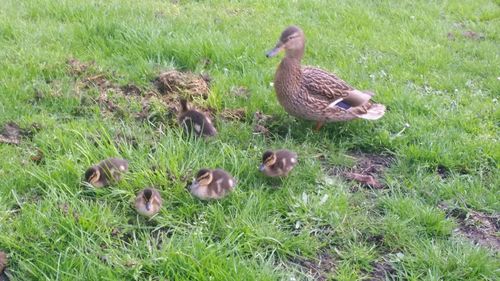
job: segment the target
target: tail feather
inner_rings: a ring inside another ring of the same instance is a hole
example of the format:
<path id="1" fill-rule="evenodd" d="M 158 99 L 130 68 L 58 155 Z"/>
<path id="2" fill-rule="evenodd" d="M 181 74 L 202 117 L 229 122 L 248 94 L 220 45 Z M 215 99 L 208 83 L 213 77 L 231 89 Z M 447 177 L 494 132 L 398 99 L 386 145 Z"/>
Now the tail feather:
<path id="1" fill-rule="evenodd" d="M 361 113 L 354 112 L 355 115 L 360 118 L 370 120 L 376 120 L 381 118 L 385 113 L 386 108 L 384 105 L 380 104 L 371 104 L 371 106 Z"/>
<path id="2" fill-rule="evenodd" d="M 367 103 L 374 95 L 374 93 L 369 91 L 362 91 L 354 89 L 354 90 L 349 91 L 347 96 L 343 97 L 343 101 L 348 104 L 352 107 L 356 107 L 361 106 Z"/>

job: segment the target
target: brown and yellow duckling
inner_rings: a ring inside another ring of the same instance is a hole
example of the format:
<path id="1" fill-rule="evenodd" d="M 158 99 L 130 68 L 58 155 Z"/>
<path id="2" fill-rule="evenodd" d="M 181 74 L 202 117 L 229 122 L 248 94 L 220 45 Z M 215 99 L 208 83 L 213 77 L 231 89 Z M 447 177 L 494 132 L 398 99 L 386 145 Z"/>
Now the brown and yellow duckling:
<path id="1" fill-rule="evenodd" d="M 191 194 L 203 200 L 216 199 L 220 199 L 228 195 L 232 191 L 233 191 L 236 183 L 235 179 L 231 175 L 225 171 L 221 169 L 216 169 L 212 170 L 208 169 L 202 169 L 197 172 L 196 178 L 190 186 L 188 187 Z"/>
<path id="2" fill-rule="evenodd" d="M 358 118 L 373 120 L 381 118 L 385 112 L 385 106 L 371 102 L 372 92 L 357 90 L 335 75 L 318 68 L 301 66 L 301 61 L 304 54 L 305 38 L 303 31 L 299 27 L 291 26 L 283 31 L 279 40 L 274 49 L 267 52 L 266 57 L 272 57 L 278 54 L 281 50 L 285 50 L 285 55 L 276 71 L 274 82 L 274 86 L 279 102 L 290 115 L 312 121 L 317 121 L 316 129 L 319 130 L 325 122 L 347 121 Z"/>
<path id="3" fill-rule="evenodd" d="M 181 107 L 181 111 L 178 118 L 178 122 L 187 134 L 194 133 L 195 136 L 200 137 L 198 136 L 210 137 L 214 136 L 218 133 L 211 120 L 203 113 L 193 109 L 189 109 L 186 99 L 180 99 Z"/>
<path id="4" fill-rule="evenodd" d="M 84 180 L 89 183 L 93 186 L 98 188 L 106 186 L 121 179 L 122 174 L 128 170 L 128 161 L 123 159 L 115 158 L 111 158 L 104 160 L 86 170 L 84 177 Z"/>
<path id="5" fill-rule="evenodd" d="M 136 210 L 139 214 L 147 217 L 151 217 L 159 213 L 162 206 L 163 201 L 160 194 L 157 189 L 151 188 L 145 188 L 138 193 L 135 200 L 135 206 Z"/>
<path id="6" fill-rule="evenodd" d="M 284 150 L 271 151 L 269 150 L 264 153 L 262 159 L 262 163 L 258 169 L 267 176 L 272 177 L 286 177 L 298 162 L 297 154 L 291 151 L 282 149 Z"/>

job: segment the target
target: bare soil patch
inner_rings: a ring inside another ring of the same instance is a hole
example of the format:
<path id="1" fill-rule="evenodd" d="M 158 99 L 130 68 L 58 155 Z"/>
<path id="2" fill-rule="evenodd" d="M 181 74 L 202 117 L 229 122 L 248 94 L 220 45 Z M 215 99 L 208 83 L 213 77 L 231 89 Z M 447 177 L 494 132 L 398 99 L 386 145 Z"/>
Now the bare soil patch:
<path id="1" fill-rule="evenodd" d="M 449 175 L 450 171 L 449 170 L 446 166 L 439 164 L 436 168 L 436 172 L 442 179 L 446 179 Z"/>
<path id="2" fill-rule="evenodd" d="M 270 132 L 271 131 L 268 129 L 269 123 L 273 120 L 273 116 L 267 115 L 259 111 L 254 112 L 253 121 L 254 126 L 253 131 L 256 134 L 261 134 L 265 136 L 269 136 Z"/>
<path id="3" fill-rule="evenodd" d="M 443 203 L 438 206 L 445 211 L 448 217 L 452 217 L 456 219 L 459 225 L 454 231 L 458 235 L 465 237 L 477 245 L 480 245 L 487 248 L 492 249 L 499 253 L 500 249 L 500 214 L 487 214 L 472 210 L 467 211 L 467 210 L 459 208 L 452 208 Z"/>
<path id="4" fill-rule="evenodd" d="M 11 121 L 4 124 L 1 132 L 0 133 L 0 143 L 4 143 L 9 144 L 18 145 L 21 143 L 21 139 L 26 138 L 31 139 L 35 133 L 39 130 L 41 126 L 35 123 L 34 123 L 28 128 L 22 128 L 16 123 Z"/>
<path id="5" fill-rule="evenodd" d="M 484 40 L 485 38 L 484 34 L 479 33 L 469 30 L 462 32 L 462 35 L 467 38 L 473 40 Z"/>
<path id="6" fill-rule="evenodd" d="M 245 120 L 246 114 L 246 110 L 243 108 L 239 108 L 231 109 L 227 108 L 220 112 L 219 116 L 220 115 L 222 119 L 233 121 L 237 121 L 244 122 Z"/>
<path id="7" fill-rule="evenodd" d="M 461 35 L 465 38 L 476 41 L 486 40 L 486 36 L 483 33 L 477 32 L 467 28 L 465 23 L 461 22 L 459 22 L 453 24 L 453 29 L 454 27 L 455 31 L 451 31 L 447 33 L 447 36 L 449 40 L 454 41 L 457 37 Z"/>
<path id="8" fill-rule="evenodd" d="M 246 87 L 242 86 L 234 86 L 230 88 L 230 93 L 235 96 L 240 97 L 244 97 L 242 98 L 248 99 L 250 95 L 250 91 Z"/>
<path id="9" fill-rule="evenodd" d="M 389 261 L 384 257 L 382 257 L 382 258 L 375 262 L 374 262 L 373 266 L 373 270 L 372 270 L 369 275 L 370 277 L 366 280 L 374 281 L 395 280 L 396 280 L 396 271 L 391 262 Z"/>
<path id="10" fill-rule="evenodd" d="M 205 98 L 207 98 L 209 94 L 209 86 L 207 82 L 203 76 L 194 74 L 189 72 L 182 72 L 175 70 L 171 70 L 162 73 L 154 80 L 154 84 L 158 90 L 160 94 L 165 95 L 175 94 L 178 95 L 187 95 L 191 97 L 198 96 Z"/>
<path id="11" fill-rule="evenodd" d="M 334 257 L 326 253 L 321 253 L 316 260 L 307 259 L 303 258 L 295 258 L 291 260 L 291 262 L 300 266 L 311 276 L 316 280 L 321 281 L 329 280 L 329 275 L 334 272 L 335 266 L 335 262 Z"/>
<path id="12" fill-rule="evenodd" d="M 43 151 L 39 148 L 34 148 L 34 151 L 30 157 L 30 160 L 37 164 L 42 164 L 44 162 L 45 156 Z"/>
<path id="13" fill-rule="evenodd" d="M 327 167 L 327 174 L 342 177 L 348 180 L 354 181 L 359 183 L 363 186 L 379 189 L 385 188 L 385 185 L 379 181 L 383 176 L 385 169 L 391 165 L 394 159 L 391 156 L 383 154 L 377 154 L 357 152 L 349 155 L 351 157 L 355 160 L 355 165 L 352 167 L 339 166 Z"/>

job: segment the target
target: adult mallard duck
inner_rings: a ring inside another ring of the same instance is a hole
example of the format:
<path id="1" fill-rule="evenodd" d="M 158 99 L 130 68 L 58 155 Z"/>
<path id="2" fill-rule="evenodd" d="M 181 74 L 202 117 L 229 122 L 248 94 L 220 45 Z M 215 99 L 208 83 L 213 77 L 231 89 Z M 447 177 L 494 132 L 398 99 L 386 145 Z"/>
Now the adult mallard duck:
<path id="1" fill-rule="evenodd" d="M 316 129 L 319 130 L 325 122 L 346 121 L 358 118 L 373 120 L 381 118 L 385 112 L 385 105 L 370 102 L 374 94 L 370 92 L 357 90 L 336 76 L 318 68 L 310 67 L 301 67 L 301 60 L 304 54 L 305 38 L 303 31 L 295 26 L 290 26 L 283 31 L 279 40 L 274 49 L 267 52 L 266 57 L 272 57 L 278 54 L 281 50 L 285 50 L 285 56 L 282 60 L 275 74 L 274 85 L 278 100 L 287 112 L 294 116 L 308 120 L 317 121 Z"/>

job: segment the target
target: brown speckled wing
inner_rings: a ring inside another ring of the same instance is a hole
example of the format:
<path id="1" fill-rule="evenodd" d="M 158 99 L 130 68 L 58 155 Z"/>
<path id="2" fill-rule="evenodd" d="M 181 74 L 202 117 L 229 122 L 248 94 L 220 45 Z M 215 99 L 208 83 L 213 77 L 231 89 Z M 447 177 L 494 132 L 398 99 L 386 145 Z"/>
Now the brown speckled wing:
<path id="1" fill-rule="evenodd" d="M 354 89 L 344 81 L 332 74 L 317 68 L 310 67 L 306 67 L 302 69 L 303 73 L 303 85 L 307 90 L 309 95 L 318 99 L 326 101 L 330 103 L 340 98 L 348 96 L 350 91 Z"/>

